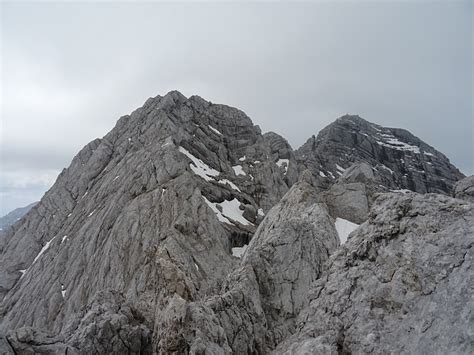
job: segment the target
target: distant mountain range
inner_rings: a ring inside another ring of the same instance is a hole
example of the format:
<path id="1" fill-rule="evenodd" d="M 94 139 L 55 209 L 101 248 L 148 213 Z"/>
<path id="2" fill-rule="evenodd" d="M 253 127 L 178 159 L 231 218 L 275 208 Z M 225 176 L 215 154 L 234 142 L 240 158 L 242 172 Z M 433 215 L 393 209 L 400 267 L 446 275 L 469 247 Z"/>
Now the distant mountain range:
<path id="1" fill-rule="evenodd" d="M 35 206 L 38 202 L 34 202 L 26 206 L 15 209 L 4 216 L 0 218 L 0 231 L 4 231 L 15 223 L 27 213 L 31 208 Z"/>

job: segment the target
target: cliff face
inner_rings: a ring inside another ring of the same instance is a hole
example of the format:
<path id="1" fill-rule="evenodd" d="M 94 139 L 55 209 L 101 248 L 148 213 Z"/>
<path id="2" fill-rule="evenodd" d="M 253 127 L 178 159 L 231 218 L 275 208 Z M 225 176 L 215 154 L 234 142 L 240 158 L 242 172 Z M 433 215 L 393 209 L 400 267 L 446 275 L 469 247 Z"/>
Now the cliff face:
<path id="1" fill-rule="evenodd" d="M 392 295 L 373 280 L 373 273 L 387 273 L 402 267 L 408 259 L 421 270 L 414 278 L 427 277 L 434 297 L 441 297 L 451 276 L 450 265 L 459 265 L 458 253 L 469 257 L 472 231 L 472 203 L 436 195 L 402 194 L 380 195 L 388 190 L 410 188 L 420 192 L 449 192 L 461 175 L 443 155 L 405 131 L 384 128 L 353 117 L 340 118 L 295 153 L 285 139 L 273 132 L 263 134 L 243 112 L 229 106 L 212 104 L 196 96 L 187 98 L 175 91 L 151 99 L 130 115 L 120 118 L 112 132 L 86 145 L 36 206 L 6 232 L 0 245 L 0 352 L 85 353 L 265 353 L 306 349 L 307 336 L 316 326 L 328 329 L 327 338 L 335 331 L 332 310 L 327 324 L 319 321 L 313 305 L 334 303 L 333 308 L 371 301 L 371 284 L 377 292 L 378 315 L 391 318 Z M 369 349 L 337 337 L 308 348 L 313 351 L 343 346 L 356 352 Z M 449 349 L 465 351 L 464 338 L 455 343 L 437 339 L 436 331 L 426 338 Z M 423 307 L 424 291 L 393 302 Z M 364 287 L 347 300 L 343 297 L 354 274 Z M 348 230 L 341 231 L 340 226 L 361 226 L 342 249 L 337 247 L 347 238 Z M 452 258 L 449 264 L 421 263 L 432 258 L 445 258 L 444 247 Z M 457 311 L 455 302 L 466 301 L 461 290 L 454 301 L 447 300 L 446 311 Z M 334 290 L 325 294 L 320 287 L 335 275 Z M 346 317 L 353 320 L 355 329 L 368 319 L 355 317 L 356 309 Z M 465 289 L 469 279 L 455 278 L 452 284 Z M 460 183 L 458 197 L 466 195 L 469 188 Z M 405 283 L 394 285 L 401 294 L 407 294 Z M 417 319 L 408 319 L 406 325 L 420 326 Z M 442 307 L 440 298 L 432 298 L 433 306 Z M 422 174 L 417 170 L 420 164 L 428 169 Z M 445 273 L 447 278 L 440 280 L 434 275 Z M 394 346 L 373 349 L 399 349 Z"/>
<path id="2" fill-rule="evenodd" d="M 455 182 L 465 176 L 457 168 L 453 166 L 445 156 L 406 130 L 394 128 L 383 127 L 366 121 L 358 116 L 351 116 L 347 115 L 340 118 L 325 128 L 315 137 L 310 138 L 296 153 L 300 166 L 310 169 L 316 177 L 320 177 L 328 185 L 335 181 L 345 170 L 355 163 L 365 162 L 373 167 L 381 185 L 389 189 L 406 189 L 421 193 L 430 192 L 448 194 L 452 193 Z"/>
<path id="3" fill-rule="evenodd" d="M 473 352 L 472 331 L 472 318 L 474 282 L 472 247 L 474 243 L 474 204 L 440 195 L 403 194 L 385 194 L 379 197 L 371 211 L 369 220 L 352 233 L 350 240 L 334 254 L 327 266 L 328 270 L 313 286 L 310 304 L 298 317 L 297 332 L 278 347 L 275 354 L 322 353 L 326 354 L 405 353 L 446 353 L 467 354 Z"/>
<path id="4" fill-rule="evenodd" d="M 265 139 L 245 114 L 236 109 L 221 105 L 213 105 L 197 97 L 186 98 L 175 91 L 164 96 L 151 99 L 129 116 L 122 117 L 110 133 L 84 147 L 40 202 L 6 234 L 0 260 L 0 289 L 3 300 L 1 307 L 2 321 L 0 326 L 3 330 L 24 326 L 32 326 L 58 333 L 103 290 L 119 291 L 144 314 L 154 317 L 150 302 L 158 307 L 171 294 L 177 293 L 186 299 L 192 300 L 212 291 L 235 266 L 236 260 L 231 253 L 231 247 L 247 244 L 266 211 L 282 197 L 296 178 L 296 165 L 290 146 L 281 138 L 274 136 Z"/>

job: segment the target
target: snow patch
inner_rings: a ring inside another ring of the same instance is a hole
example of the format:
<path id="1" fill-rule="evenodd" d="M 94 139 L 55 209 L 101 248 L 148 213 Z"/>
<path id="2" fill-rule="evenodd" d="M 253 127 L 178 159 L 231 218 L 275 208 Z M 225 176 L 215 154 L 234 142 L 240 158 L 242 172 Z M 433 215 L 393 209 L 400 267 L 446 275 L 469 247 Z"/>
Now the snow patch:
<path id="1" fill-rule="evenodd" d="M 63 237 L 61 241 L 61 244 L 69 237 L 66 235 L 64 236 Z"/>
<path id="2" fill-rule="evenodd" d="M 276 163 L 277 166 L 281 168 L 283 165 L 285 169 L 285 174 L 287 173 L 289 165 L 289 159 L 279 159 Z"/>
<path id="3" fill-rule="evenodd" d="M 378 141 L 375 142 L 378 144 L 389 148 L 398 150 L 403 151 L 410 151 L 417 154 L 420 154 L 420 150 L 419 147 L 408 144 L 399 140 L 393 136 L 384 134 L 381 135 L 388 139 L 384 142 Z"/>
<path id="4" fill-rule="evenodd" d="M 319 170 L 319 175 L 322 177 L 327 177 L 327 176 L 324 172 L 320 171 Z"/>
<path id="5" fill-rule="evenodd" d="M 337 169 L 339 174 L 340 174 L 344 173 L 346 169 L 345 169 L 339 165 L 337 164 L 336 163 L 336 167 Z"/>
<path id="6" fill-rule="evenodd" d="M 179 151 L 188 157 L 192 162 L 190 165 L 191 170 L 197 175 L 201 177 L 207 181 L 212 181 L 214 176 L 219 176 L 220 172 L 210 167 L 201 160 L 197 158 L 189 152 L 189 151 L 182 147 L 179 147 Z"/>
<path id="7" fill-rule="evenodd" d="M 262 208 L 259 208 L 257 212 L 258 214 L 259 215 L 263 217 L 264 215 L 265 217 L 265 214 Z"/>
<path id="8" fill-rule="evenodd" d="M 232 255 L 236 257 L 241 258 L 242 256 L 245 252 L 248 246 L 249 245 L 244 245 L 241 247 L 236 247 L 232 248 Z"/>
<path id="9" fill-rule="evenodd" d="M 413 191 L 406 189 L 396 189 L 394 190 L 390 190 L 391 192 L 400 193 L 409 193 Z"/>
<path id="10" fill-rule="evenodd" d="M 237 166 L 232 166 L 232 168 L 234 171 L 235 175 L 246 175 L 246 174 L 241 165 L 235 165 Z"/>
<path id="11" fill-rule="evenodd" d="M 33 261 L 31 265 L 33 265 L 41 256 L 44 253 L 48 250 L 50 245 L 56 237 L 53 237 L 52 239 L 45 244 Z M 25 271 L 26 273 L 26 270 Z"/>
<path id="12" fill-rule="evenodd" d="M 61 285 L 61 293 L 64 300 L 66 294 L 66 290 L 64 286 L 65 285 Z"/>
<path id="13" fill-rule="evenodd" d="M 229 184 L 231 188 L 240 192 L 241 192 L 241 191 L 238 186 L 237 186 L 231 181 L 227 179 L 221 179 L 223 180 L 219 180 L 218 183 L 225 185 Z"/>
<path id="14" fill-rule="evenodd" d="M 387 170 L 392 174 L 394 174 L 394 171 L 383 164 L 381 164 L 381 167 L 385 169 L 386 170 Z"/>
<path id="15" fill-rule="evenodd" d="M 246 156 L 244 155 L 243 157 L 239 158 L 240 159 L 238 160 L 242 162 L 246 160 Z"/>
<path id="16" fill-rule="evenodd" d="M 87 216 L 90 217 L 95 213 L 95 209 Z"/>
<path id="17" fill-rule="evenodd" d="M 118 176 L 117 176 L 112 180 L 114 181 L 120 177 Z"/>
<path id="18" fill-rule="evenodd" d="M 356 229 L 359 225 L 344 219 L 337 217 L 335 223 L 335 227 L 338 234 L 340 240 L 342 244 L 346 242 L 350 233 Z"/>
<path id="19" fill-rule="evenodd" d="M 222 136 L 222 133 L 218 130 L 210 125 L 207 126 L 211 129 L 211 130 L 217 134 Z"/>
<path id="20" fill-rule="evenodd" d="M 423 152 L 424 155 L 435 157 L 435 155 L 431 153 L 427 152 Z"/>
<path id="21" fill-rule="evenodd" d="M 233 220 L 234 221 L 238 222 L 243 225 L 250 225 L 251 223 L 243 217 L 243 211 L 239 210 L 240 203 L 237 199 L 229 200 L 231 201 L 225 200 L 220 203 L 213 203 L 208 200 L 203 196 L 205 202 L 213 211 L 216 214 L 219 221 L 229 224 L 234 224 Z M 217 208 L 217 205 L 221 206 L 222 212 Z"/>

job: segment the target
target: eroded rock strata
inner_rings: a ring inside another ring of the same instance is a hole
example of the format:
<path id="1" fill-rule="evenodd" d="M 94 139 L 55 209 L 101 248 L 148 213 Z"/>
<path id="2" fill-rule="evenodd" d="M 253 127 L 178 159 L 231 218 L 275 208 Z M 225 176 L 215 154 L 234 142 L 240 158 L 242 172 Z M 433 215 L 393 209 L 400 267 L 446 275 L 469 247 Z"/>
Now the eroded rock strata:
<path id="1" fill-rule="evenodd" d="M 113 353 L 218 354 L 416 352 L 423 350 L 464 353 L 473 352 L 471 247 L 474 233 L 471 177 L 454 184 L 464 176 L 440 153 L 405 130 L 380 127 L 355 116 L 343 116 L 295 152 L 284 138 L 272 132 L 263 134 L 242 111 L 228 106 L 212 104 L 197 96 L 186 98 L 177 91 L 150 99 L 130 115 L 121 117 L 111 132 L 85 146 L 37 205 L 3 234 L 0 244 L 0 353 L 93 354 Z"/>

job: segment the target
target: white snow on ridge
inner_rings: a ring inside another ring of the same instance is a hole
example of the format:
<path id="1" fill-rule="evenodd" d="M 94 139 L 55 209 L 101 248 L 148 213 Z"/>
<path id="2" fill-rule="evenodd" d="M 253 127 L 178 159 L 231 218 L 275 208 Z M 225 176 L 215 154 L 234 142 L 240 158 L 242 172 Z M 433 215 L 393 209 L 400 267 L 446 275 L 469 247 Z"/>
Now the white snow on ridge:
<path id="1" fill-rule="evenodd" d="M 21 279 L 31 267 L 41 256 L 43 254 L 48 250 L 50 245 L 56 237 L 56 236 L 54 237 L 44 245 L 31 264 L 29 268 L 20 270 L 18 271 L 22 274 L 20 278 Z"/>
<path id="2" fill-rule="evenodd" d="M 31 265 L 32 265 L 40 258 L 42 254 L 48 250 L 50 245 L 56 237 L 53 237 L 52 239 L 45 244 L 33 261 Z"/>
<path id="3" fill-rule="evenodd" d="M 287 173 L 289 165 L 289 159 L 279 159 L 276 163 L 277 166 L 280 167 L 284 166 L 285 170 L 285 174 Z"/>
<path id="4" fill-rule="evenodd" d="M 396 189 L 394 190 L 390 190 L 391 192 L 402 193 L 409 193 L 413 191 L 406 189 Z"/>
<path id="5" fill-rule="evenodd" d="M 344 173 L 346 169 L 345 169 L 339 165 L 337 164 L 336 163 L 336 167 L 337 169 L 339 174 L 342 175 L 342 173 Z"/>
<path id="6" fill-rule="evenodd" d="M 241 258 L 242 256 L 245 252 L 248 246 L 249 245 L 244 245 L 241 247 L 236 247 L 232 248 L 232 255 L 236 257 Z"/>
<path id="7" fill-rule="evenodd" d="M 320 171 L 319 170 L 319 175 L 322 177 L 327 177 L 327 176 L 324 172 Z"/>
<path id="8" fill-rule="evenodd" d="M 234 224 L 233 221 L 238 222 L 243 225 L 250 225 L 251 223 L 243 217 L 243 211 L 239 210 L 240 203 L 237 199 L 229 200 L 231 201 L 225 200 L 220 203 L 213 203 L 208 200 L 203 196 L 205 202 L 216 214 L 219 221 L 229 224 Z M 217 208 L 217 205 L 221 206 L 222 212 Z"/>
<path id="9" fill-rule="evenodd" d="M 414 146 L 401 141 L 396 138 L 392 136 L 390 136 L 392 137 L 387 139 L 386 142 L 377 141 L 376 140 L 377 144 L 393 149 L 404 151 L 410 151 L 417 154 L 420 154 L 420 150 L 418 146 Z M 384 135 L 382 136 L 389 137 L 390 137 L 389 135 Z"/>
<path id="10" fill-rule="evenodd" d="M 231 181 L 227 179 L 221 179 L 223 180 L 219 180 L 218 183 L 225 185 L 227 184 L 231 186 L 231 188 L 240 192 L 241 192 L 241 191 L 238 186 L 237 186 Z"/>
<path id="11" fill-rule="evenodd" d="M 335 225 L 336 230 L 338 234 L 340 240 L 342 244 L 346 242 L 350 233 L 356 229 L 359 225 L 344 219 L 340 218 L 336 218 Z"/>
<path id="12" fill-rule="evenodd" d="M 226 218 L 230 219 L 229 218 L 240 223 L 244 225 L 249 225 L 251 224 L 248 220 L 243 217 L 243 213 L 244 212 L 239 209 L 240 203 L 241 205 L 240 201 L 234 198 L 234 199 L 230 201 L 226 200 L 218 204 L 222 207 L 223 211 L 222 213 Z"/>
<path id="13" fill-rule="evenodd" d="M 191 170 L 197 175 L 201 177 L 207 181 L 210 181 L 214 179 L 211 177 L 217 176 L 221 173 L 220 172 L 210 167 L 201 160 L 197 158 L 189 152 L 189 151 L 182 147 L 179 147 L 179 151 L 188 157 L 192 162 L 190 165 Z"/>
<path id="14" fill-rule="evenodd" d="M 235 175 L 246 175 L 246 174 L 241 165 L 235 165 L 237 166 L 232 166 L 232 168 L 234 171 Z"/>
<path id="15" fill-rule="evenodd" d="M 387 170 L 392 174 L 394 174 L 394 171 L 385 165 L 383 164 L 381 164 L 381 167 Z"/>
<path id="16" fill-rule="evenodd" d="M 211 130 L 217 134 L 222 136 L 222 133 L 218 130 L 210 125 L 207 126 L 211 129 Z"/>
<path id="17" fill-rule="evenodd" d="M 216 205 L 203 196 L 203 198 L 205 202 L 217 216 L 218 220 L 225 223 L 231 224 L 228 219 L 223 216 L 221 212 L 217 209 Z"/>

